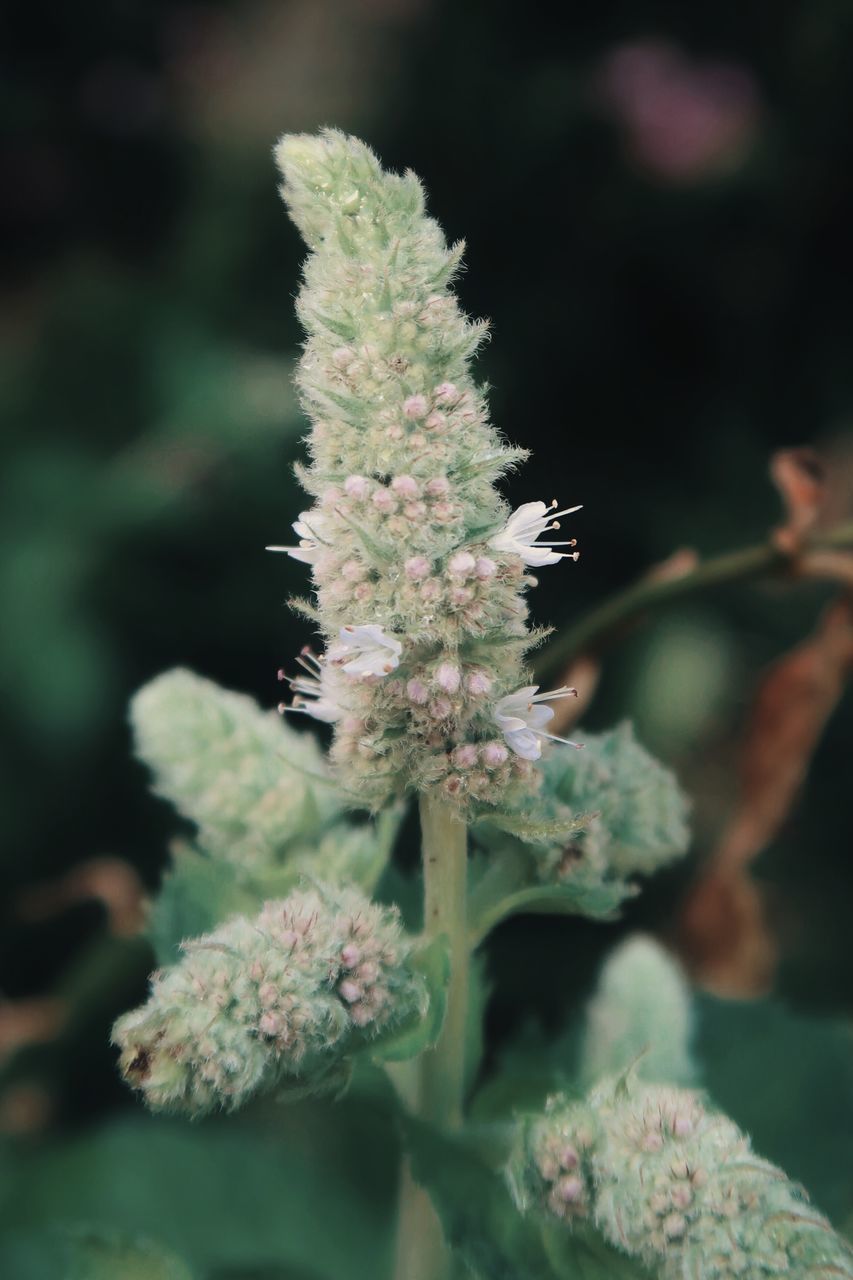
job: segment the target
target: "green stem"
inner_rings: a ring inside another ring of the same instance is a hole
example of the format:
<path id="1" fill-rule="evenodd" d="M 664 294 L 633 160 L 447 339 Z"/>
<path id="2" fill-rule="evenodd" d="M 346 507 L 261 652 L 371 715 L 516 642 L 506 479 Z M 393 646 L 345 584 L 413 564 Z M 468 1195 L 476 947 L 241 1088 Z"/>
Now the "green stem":
<path id="1" fill-rule="evenodd" d="M 797 559 L 787 555 L 770 542 L 718 556 L 701 563 L 695 570 L 680 577 L 662 580 L 644 579 L 621 591 L 581 618 L 578 623 L 564 631 L 547 647 L 537 673 L 544 676 L 565 667 L 576 656 L 595 647 L 624 623 L 649 610 L 711 588 L 761 576 L 789 572 L 797 578 Z M 815 538 L 806 544 L 803 552 L 837 550 L 853 546 L 853 522 L 846 522 L 824 536 Z"/>
<path id="2" fill-rule="evenodd" d="M 447 937 L 450 951 L 450 976 L 445 1020 L 438 1043 L 421 1058 L 420 1116 L 437 1125 L 454 1129 L 461 1124 L 464 1087 L 464 1060 L 470 952 L 467 931 L 467 828 L 450 803 L 428 792 L 422 796 L 420 806 L 423 848 L 424 898 L 424 933 L 429 940 L 443 934 Z"/>
<path id="3" fill-rule="evenodd" d="M 446 935 L 450 953 L 450 976 L 445 1020 L 437 1043 L 417 1061 L 418 1077 L 413 1099 L 415 1114 L 437 1126 L 451 1130 L 462 1124 L 470 948 L 467 929 L 467 827 L 449 802 L 430 792 L 422 795 L 420 809 L 422 830 L 424 891 L 424 933 L 427 940 Z M 444 1280 L 449 1271 L 449 1257 L 438 1219 L 427 1193 L 415 1182 L 407 1159 L 401 1171 L 399 1218 L 394 1280 Z"/>

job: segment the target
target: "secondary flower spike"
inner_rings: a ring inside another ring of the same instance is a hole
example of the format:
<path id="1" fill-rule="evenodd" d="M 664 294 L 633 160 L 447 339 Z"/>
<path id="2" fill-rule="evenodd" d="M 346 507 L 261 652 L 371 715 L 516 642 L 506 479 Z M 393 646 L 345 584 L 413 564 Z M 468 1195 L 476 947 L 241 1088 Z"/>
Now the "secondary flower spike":
<path id="1" fill-rule="evenodd" d="M 236 916 L 208 934 L 185 943 L 181 962 L 154 975 L 147 1003 L 118 1019 L 112 1037 L 121 1050 L 121 1068 L 129 1083 L 140 1090 L 151 1108 L 200 1115 L 217 1108 L 234 1109 L 257 1091 L 277 1085 L 287 1078 L 316 1084 L 359 1046 L 422 1009 L 426 998 L 421 978 L 407 966 L 409 950 L 394 910 L 374 904 L 357 891 L 320 888 L 293 892 L 285 899 L 267 902 L 257 917 Z"/>
<path id="2" fill-rule="evenodd" d="M 450 286 L 461 261 L 461 246 L 448 246 L 437 223 L 426 213 L 424 191 L 415 175 L 386 173 L 367 145 L 336 130 L 284 137 L 276 149 L 282 196 L 310 249 L 297 306 L 307 337 L 296 377 L 304 408 L 311 419 L 310 462 L 299 474 L 314 503 L 293 525 L 299 545 L 277 547 L 309 565 L 314 597 L 306 609 L 324 637 L 325 652 L 312 671 L 294 678 L 294 709 L 335 724 L 331 756 L 343 785 L 362 803 L 379 808 L 394 792 L 439 788 L 459 806 L 512 809 L 522 803 L 533 783 L 530 764 L 541 753 L 547 709 L 513 713 L 520 724 L 502 724 L 506 745 L 496 742 L 496 717 L 509 714 L 505 701 L 529 679 L 523 658 L 532 641 L 527 625 L 527 569 L 575 556 L 573 541 L 553 541 L 559 517 L 575 511 L 535 501 L 512 512 L 495 486 L 525 453 L 506 446 L 489 423 L 485 395 L 472 378 L 470 365 L 488 327 L 462 315 Z"/>

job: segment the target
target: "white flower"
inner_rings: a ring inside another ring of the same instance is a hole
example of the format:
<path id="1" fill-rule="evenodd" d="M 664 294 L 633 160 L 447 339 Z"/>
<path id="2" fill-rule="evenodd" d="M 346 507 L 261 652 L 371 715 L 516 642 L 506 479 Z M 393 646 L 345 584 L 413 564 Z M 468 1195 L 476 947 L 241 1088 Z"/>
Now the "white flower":
<path id="1" fill-rule="evenodd" d="M 273 552 L 283 552 L 300 561 L 311 564 L 316 560 L 322 549 L 321 544 L 326 541 L 322 535 L 323 517 L 317 513 L 307 512 L 301 512 L 297 521 L 293 522 L 292 527 L 300 540 L 298 546 L 274 545 L 266 546 L 265 550 Z"/>
<path id="2" fill-rule="evenodd" d="M 579 748 L 583 745 L 556 736 L 545 731 L 544 726 L 550 722 L 554 715 L 553 709 L 542 704 L 548 701 L 577 695 L 577 690 L 569 687 L 563 687 L 547 693 L 538 693 L 538 686 L 527 686 L 500 699 L 495 706 L 494 718 L 511 750 L 523 758 L 531 761 L 540 759 L 542 748 L 540 739 L 546 738 Z"/>
<path id="3" fill-rule="evenodd" d="M 382 627 L 374 624 L 346 626 L 340 630 L 338 642 L 330 652 L 330 659 L 347 674 L 354 677 L 383 677 L 398 667 L 402 646 L 396 638 L 386 635 Z"/>
<path id="4" fill-rule="evenodd" d="M 278 678 L 287 680 L 295 696 L 290 706 L 280 703 L 279 712 L 300 712 L 326 723 L 333 723 L 339 719 L 343 712 L 336 695 L 335 684 L 336 671 L 306 646 L 296 660 L 307 674 L 289 678 L 281 671 Z"/>
<path id="5" fill-rule="evenodd" d="M 579 559 L 579 552 L 559 552 L 552 549 L 556 547 L 573 547 L 577 544 L 575 539 L 561 542 L 548 541 L 537 544 L 536 540 L 544 531 L 560 529 L 559 522 L 552 517 L 574 513 L 582 508 L 577 506 L 556 512 L 557 501 L 553 500 L 550 506 L 541 501 L 523 504 L 512 513 L 503 529 L 491 538 L 489 544 L 494 549 L 518 554 L 527 565 L 539 567 L 556 563 L 563 558 Z"/>

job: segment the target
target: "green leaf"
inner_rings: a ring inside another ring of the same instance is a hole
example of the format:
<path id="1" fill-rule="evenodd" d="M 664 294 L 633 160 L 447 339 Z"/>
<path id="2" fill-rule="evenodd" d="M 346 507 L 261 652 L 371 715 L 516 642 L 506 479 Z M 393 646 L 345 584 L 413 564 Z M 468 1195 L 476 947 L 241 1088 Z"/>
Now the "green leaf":
<path id="1" fill-rule="evenodd" d="M 407 1116 L 403 1121 L 404 1139 L 412 1161 L 413 1177 L 427 1189 L 439 1215 L 446 1237 L 455 1255 L 478 1280 L 645 1280 L 647 1273 L 630 1259 L 612 1249 L 587 1223 L 570 1229 L 540 1222 L 537 1218 L 523 1216 L 515 1206 L 502 1174 L 493 1168 L 472 1136 L 449 1137 Z M 493 1145 L 502 1156 L 505 1136 L 499 1132 Z"/>
<path id="2" fill-rule="evenodd" d="M 231 863 L 209 857 L 196 848 L 183 845 L 176 848 L 172 867 L 165 874 L 160 891 L 152 906 L 148 923 L 148 931 L 159 964 L 173 964 L 180 956 L 180 944 L 186 939 L 206 933 L 228 917 L 238 914 L 255 914 L 267 899 L 286 894 L 299 880 L 299 869 L 274 868 L 264 874 L 250 875 Z"/>
<path id="3" fill-rule="evenodd" d="M 145 1237 L 134 1237 L 113 1231 L 79 1227 L 35 1233 L 11 1238 L 0 1245 L 0 1265 L 3 1274 L 19 1280 L 192 1280 L 190 1270 L 176 1255 Z"/>
<path id="4" fill-rule="evenodd" d="M 468 1142 L 445 1135 L 410 1117 L 402 1120 L 404 1141 L 411 1158 L 413 1176 L 428 1192 L 441 1220 L 446 1239 L 455 1255 L 465 1264 L 471 1274 L 486 1280 L 553 1280 L 556 1274 L 548 1261 L 538 1224 L 521 1216 L 514 1206 L 501 1176 L 492 1170 Z"/>
<path id="5" fill-rule="evenodd" d="M 751 1135 L 755 1148 L 786 1171 L 788 1176 L 806 1186 L 815 1203 L 836 1222 L 842 1222 L 853 1204 L 853 1163 L 849 1157 L 853 1140 L 853 1031 L 846 1021 L 798 1015 L 776 1000 L 733 1002 L 700 995 L 696 1001 L 696 1056 L 700 1064 L 703 1082 L 715 1102 Z"/>
<path id="6" fill-rule="evenodd" d="M 501 921 L 514 914 L 525 912 L 536 914 L 581 915 L 600 920 L 613 919 L 622 903 L 636 891 L 622 880 L 602 877 L 595 868 L 588 868 L 581 859 L 575 872 L 558 882 L 550 884 L 532 880 L 530 860 L 514 842 L 472 860 L 468 910 L 472 943 L 476 944 Z"/>
<path id="7" fill-rule="evenodd" d="M 423 978 L 425 996 L 424 1006 L 415 1019 L 408 1020 L 387 1038 L 372 1044 L 369 1051 L 374 1059 L 381 1062 L 397 1062 L 417 1056 L 434 1045 L 439 1036 L 446 1012 L 447 990 L 450 977 L 450 958 L 448 938 L 441 935 L 425 946 L 414 951 L 410 958 L 411 967 Z"/>
<path id="8" fill-rule="evenodd" d="M 217 1268 L 241 1277 L 262 1266 L 305 1272 L 318 1280 L 373 1280 L 389 1270 L 398 1147 L 392 1122 L 377 1105 L 360 1098 L 352 1103 L 304 1103 L 285 1110 L 270 1103 L 241 1118 L 213 1119 L 193 1125 L 146 1117 L 118 1122 L 87 1134 L 14 1150 L 14 1174 L 0 1199 L 0 1241 L 38 1237 L 55 1224 L 95 1223 L 122 1239 L 156 1234 L 166 1250 L 174 1250 L 201 1280 Z M 45 1280 L 67 1280 L 61 1269 L 45 1274 Z M 109 1280 L 125 1280 L 127 1273 L 117 1267 Z M 0 1274 L 20 1280 L 11 1266 Z"/>

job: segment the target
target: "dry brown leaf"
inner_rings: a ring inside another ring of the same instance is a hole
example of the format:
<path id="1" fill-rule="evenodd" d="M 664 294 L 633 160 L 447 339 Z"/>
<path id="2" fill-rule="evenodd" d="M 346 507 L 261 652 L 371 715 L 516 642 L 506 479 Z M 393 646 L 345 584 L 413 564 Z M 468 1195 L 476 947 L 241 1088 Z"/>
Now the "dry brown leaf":
<path id="1" fill-rule="evenodd" d="M 78 865 L 58 880 L 30 887 L 21 893 L 17 901 L 18 914 L 27 921 L 38 921 L 57 915 L 78 902 L 93 899 L 101 901 L 106 909 L 110 931 L 117 936 L 132 936 L 140 932 L 144 924 L 143 885 L 136 871 L 126 862 L 117 858 L 97 858 Z"/>
<path id="2" fill-rule="evenodd" d="M 813 450 L 806 448 L 792 448 L 778 451 L 771 458 L 770 473 L 783 501 L 786 517 L 785 523 L 774 531 L 773 540 L 778 549 L 788 555 L 794 555 L 802 548 L 804 536 L 816 525 L 826 494 L 826 476 L 824 464 Z"/>
<path id="3" fill-rule="evenodd" d="M 737 807 L 703 876 L 690 895 L 682 913 L 680 933 L 684 953 L 699 982 L 723 995 L 755 995 L 767 989 L 775 966 L 776 945 L 766 922 L 761 895 L 748 873 L 749 864 L 776 836 L 792 807 L 825 724 L 836 705 L 853 664 L 853 596 L 843 596 L 826 609 L 811 637 L 773 664 L 760 683 L 744 735 L 740 771 L 740 795 Z"/>

